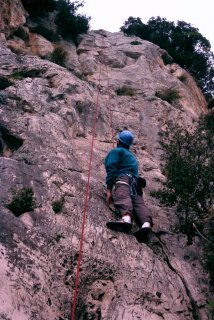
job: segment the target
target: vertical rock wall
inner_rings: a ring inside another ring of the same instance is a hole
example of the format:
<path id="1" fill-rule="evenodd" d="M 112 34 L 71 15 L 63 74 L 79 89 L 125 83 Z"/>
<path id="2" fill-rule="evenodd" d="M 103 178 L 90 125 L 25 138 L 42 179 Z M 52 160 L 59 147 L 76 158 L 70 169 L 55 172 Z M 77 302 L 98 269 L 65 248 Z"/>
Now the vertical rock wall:
<path id="1" fill-rule="evenodd" d="M 0 9 L 1 7 L 0 14 L 0 33 L 2 32 L 8 35 L 13 31 L 14 31 L 24 24 L 26 21 L 26 13 L 24 9 L 20 0 L 10 0 L 4 1 L 6 0 L 0 0 Z"/>
<path id="2" fill-rule="evenodd" d="M 77 71 L 70 72 L 64 68 L 35 56 L 17 55 L 1 44 L 0 49 L 0 129 L 1 135 L 0 180 L 1 190 L 0 213 L 1 217 L 0 232 L 0 288 L 0 319 L 15 320 L 64 320 L 70 318 L 79 246 L 95 109 L 99 89 L 99 108 L 93 156 L 81 270 L 77 302 L 76 319 L 131 320 L 141 319 L 152 320 L 184 320 L 208 319 L 207 301 L 208 293 L 207 276 L 202 267 L 200 259 L 201 254 L 200 239 L 196 237 L 192 245 L 187 247 L 185 236 L 175 231 L 177 222 L 174 210 L 162 206 L 150 196 L 150 191 L 158 186 L 157 178 L 163 178 L 160 168 L 160 155 L 159 134 L 170 120 L 180 122 L 188 126 L 195 122 L 201 114 L 207 112 L 205 100 L 190 75 L 176 65 L 164 65 L 162 57 L 164 51 L 149 42 L 136 38 L 128 38 L 119 33 L 97 31 L 82 37 L 76 52 L 72 51 L 73 61 L 78 61 Z M 151 245 L 139 244 L 133 236 L 107 230 L 105 224 L 112 216 L 105 203 L 105 172 L 103 162 L 107 152 L 112 148 L 112 132 L 110 128 L 110 103 L 112 108 L 114 137 L 120 129 L 127 127 L 135 133 L 135 142 L 132 149 L 139 161 L 140 172 L 144 174 L 148 182 L 144 197 L 153 214 L 155 237 Z M 36 207 L 16 217 L 7 207 L 16 192 L 27 187 L 33 190 Z M 169 103 L 157 97 L 156 92 L 175 87 L 181 95 L 180 100 Z M 63 202 L 61 211 L 56 213 L 54 204 Z M 180 74 L 186 74 L 185 84 L 178 78 Z"/>

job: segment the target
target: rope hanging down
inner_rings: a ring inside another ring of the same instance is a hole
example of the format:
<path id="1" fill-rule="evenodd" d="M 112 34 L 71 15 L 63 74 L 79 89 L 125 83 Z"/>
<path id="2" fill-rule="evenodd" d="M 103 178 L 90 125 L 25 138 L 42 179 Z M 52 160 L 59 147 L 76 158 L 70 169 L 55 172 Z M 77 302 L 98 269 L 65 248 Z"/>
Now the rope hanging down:
<path id="1" fill-rule="evenodd" d="M 81 232 L 81 236 L 79 250 L 78 260 L 77 267 L 75 284 L 73 301 L 71 317 L 71 320 L 75 320 L 75 316 L 77 297 L 79 280 L 80 272 L 80 268 L 82 257 L 83 245 L 85 226 L 87 214 L 87 206 L 89 194 L 89 189 L 91 172 L 92 164 L 92 159 L 94 146 L 94 142 L 96 130 L 97 120 L 99 109 L 99 103 L 100 87 L 101 67 L 101 63 L 100 65 L 99 72 L 99 76 L 97 90 L 96 106 L 95 111 L 93 123 L 92 137 L 90 153 L 90 158 L 89 165 L 87 182 L 86 186 L 85 197 L 83 215 L 82 227 Z M 113 139 L 112 118 L 112 112 L 111 105 L 110 103 L 110 123 L 112 131 L 112 137 Z M 109 85 L 108 72 L 107 70 L 108 88 L 108 90 L 109 100 L 111 104 L 109 89 Z M 104 43 L 104 36 L 103 38 L 103 45 Z"/>

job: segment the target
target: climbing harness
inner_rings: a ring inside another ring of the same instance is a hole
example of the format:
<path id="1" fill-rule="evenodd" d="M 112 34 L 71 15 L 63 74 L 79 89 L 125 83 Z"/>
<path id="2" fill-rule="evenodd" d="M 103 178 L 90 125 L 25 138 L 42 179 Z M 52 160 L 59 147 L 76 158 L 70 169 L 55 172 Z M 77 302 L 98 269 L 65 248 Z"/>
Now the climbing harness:
<path id="1" fill-rule="evenodd" d="M 130 174 L 123 174 L 118 177 L 118 178 L 124 176 L 128 176 L 129 178 L 129 182 L 126 182 L 121 180 L 117 180 L 115 183 L 115 185 L 118 184 L 122 184 L 126 185 L 130 187 L 130 192 L 131 196 L 136 196 L 138 195 L 137 188 L 137 182 L 135 177 L 134 179 L 134 176 Z"/>

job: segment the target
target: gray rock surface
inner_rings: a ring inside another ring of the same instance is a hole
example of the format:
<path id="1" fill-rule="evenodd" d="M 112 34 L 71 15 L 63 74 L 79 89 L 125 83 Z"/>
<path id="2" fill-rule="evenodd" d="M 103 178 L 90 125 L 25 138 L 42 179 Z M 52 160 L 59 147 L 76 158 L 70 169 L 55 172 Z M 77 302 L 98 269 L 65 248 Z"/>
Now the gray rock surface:
<path id="1" fill-rule="evenodd" d="M 0 32 L 3 32 L 8 36 L 14 31 L 16 30 L 26 22 L 26 16 L 27 14 L 23 8 L 21 0 L 0 0 L 0 9 L 1 7 L 0 14 Z"/>
<path id="2" fill-rule="evenodd" d="M 61 320 L 70 319 L 80 241 L 95 111 L 97 100 L 99 109 L 94 144 L 81 269 L 77 300 L 76 319 L 129 320 L 194 320 L 199 319 L 208 320 L 207 300 L 209 295 L 208 278 L 202 266 L 200 239 L 195 237 L 192 245 L 187 246 L 185 236 L 174 231 L 177 221 L 174 210 L 160 206 L 157 200 L 150 196 L 150 191 L 159 186 L 157 178 L 164 179 L 160 167 L 160 155 L 159 134 L 170 120 L 180 122 L 190 127 L 201 114 L 207 112 L 205 99 L 189 74 L 176 64 L 164 65 L 162 57 L 165 52 L 157 46 L 135 37 L 131 38 L 119 33 L 112 33 L 101 30 L 91 32 L 81 37 L 77 50 L 72 47 L 69 58 L 71 71 L 36 56 L 12 53 L 2 41 L 0 45 L 0 84 L 5 84 L 0 92 L 1 155 L 0 160 L 0 213 L 1 217 L 0 232 L 0 319 L 15 320 Z M 105 203 L 105 173 L 103 161 L 107 153 L 112 147 L 112 132 L 115 139 L 117 131 L 126 127 L 135 132 L 135 142 L 132 149 L 139 161 L 140 172 L 144 174 L 148 182 L 144 197 L 153 214 L 154 232 L 165 231 L 157 235 L 151 245 L 139 244 L 133 236 L 107 230 L 105 224 L 112 216 Z M 34 210 L 15 216 L 6 206 L 13 197 L 13 191 L 32 187 L 36 203 Z M 182 98 L 171 104 L 157 97 L 155 92 L 174 87 L 180 92 Z M 64 204 L 61 213 L 54 213 L 53 203 L 64 198 Z M 184 73 L 186 77 L 185 83 L 178 79 Z M 142 44 L 134 45 L 130 43 L 137 40 Z M 117 94 L 121 89 L 125 90 L 122 95 Z M 112 130 L 111 123 L 110 109 L 112 109 Z"/>

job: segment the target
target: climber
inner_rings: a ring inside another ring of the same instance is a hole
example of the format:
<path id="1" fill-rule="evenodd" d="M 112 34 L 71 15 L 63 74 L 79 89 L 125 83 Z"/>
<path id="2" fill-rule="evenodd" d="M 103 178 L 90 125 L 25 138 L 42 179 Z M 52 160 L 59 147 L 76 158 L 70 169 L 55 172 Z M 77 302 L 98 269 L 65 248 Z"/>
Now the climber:
<path id="1" fill-rule="evenodd" d="M 152 220 L 150 211 L 145 204 L 142 195 L 142 187 L 145 187 L 146 183 L 145 179 L 138 176 L 138 163 L 136 158 L 129 150 L 129 149 L 133 142 L 133 135 L 129 130 L 124 130 L 118 134 L 117 147 L 110 151 L 105 158 L 105 165 L 107 176 L 106 175 L 107 192 L 106 197 L 108 207 L 112 198 L 115 208 L 119 211 L 121 219 L 116 221 L 107 222 L 107 227 L 113 230 L 126 232 L 131 230 L 132 226 L 132 219 L 134 218 L 136 222 L 140 225 L 140 230 L 139 230 L 133 234 L 139 242 L 146 242 L 150 237 L 152 225 Z"/>

